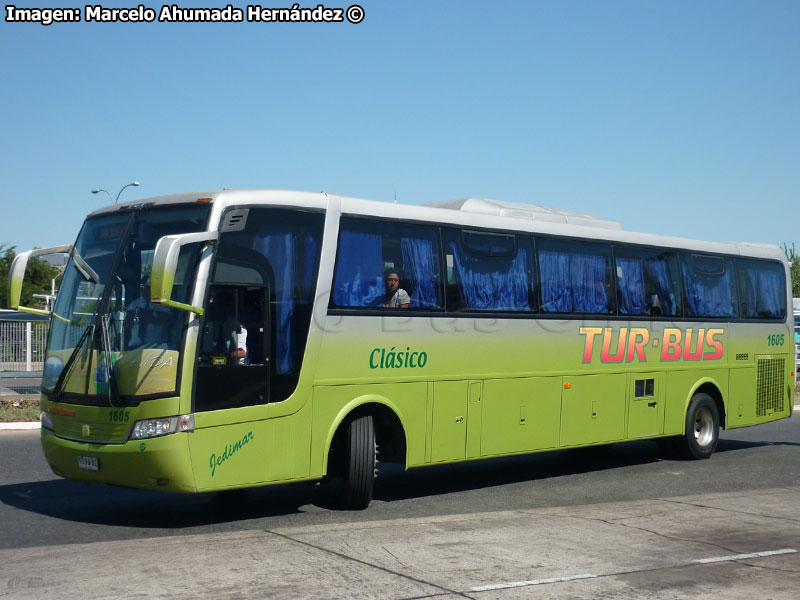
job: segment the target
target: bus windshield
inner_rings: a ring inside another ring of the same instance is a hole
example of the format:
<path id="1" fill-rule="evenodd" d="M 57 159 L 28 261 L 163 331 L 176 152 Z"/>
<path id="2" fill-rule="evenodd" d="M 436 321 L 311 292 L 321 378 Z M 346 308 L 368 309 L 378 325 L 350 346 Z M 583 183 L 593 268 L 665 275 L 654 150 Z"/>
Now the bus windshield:
<path id="1" fill-rule="evenodd" d="M 206 227 L 209 211 L 208 206 L 190 206 L 121 212 L 88 219 L 79 234 L 73 255 L 67 265 L 54 308 L 42 381 L 42 392 L 57 398 L 62 395 L 90 404 L 110 404 L 132 398 L 161 397 L 175 393 L 182 335 L 188 314 L 178 309 L 151 304 L 149 300 L 150 273 L 156 242 L 165 235 L 203 231 Z M 172 298 L 184 303 L 189 296 L 198 253 L 198 245 L 188 245 L 181 250 Z"/>

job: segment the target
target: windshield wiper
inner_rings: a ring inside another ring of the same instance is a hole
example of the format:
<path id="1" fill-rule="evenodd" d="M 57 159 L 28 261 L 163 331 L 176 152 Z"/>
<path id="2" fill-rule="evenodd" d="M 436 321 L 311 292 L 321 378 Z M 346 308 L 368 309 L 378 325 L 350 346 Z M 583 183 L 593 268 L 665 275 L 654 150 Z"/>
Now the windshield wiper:
<path id="1" fill-rule="evenodd" d="M 105 371 L 105 380 L 108 385 L 108 401 L 110 406 L 114 407 L 118 404 L 119 394 L 116 380 L 114 374 L 114 366 L 112 358 L 111 341 L 110 337 L 111 333 L 109 323 L 110 315 L 102 315 L 99 320 L 100 328 L 99 332 L 102 343 L 103 357 L 100 367 Z M 63 368 L 53 388 L 51 396 L 56 401 L 60 400 L 62 389 L 70 374 L 84 344 L 89 337 L 94 341 L 95 322 L 91 322 L 85 329 Z"/>
<path id="2" fill-rule="evenodd" d="M 60 373 L 52 392 L 51 397 L 56 401 L 60 400 L 61 390 L 69 375 L 77 359 L 79 353 L 83 345 L 91 332 L 93 333 L 95 325 L 94 321 L 87 325 L 80 338 Z"/>
<path id="3" fill-rule="evenodd" d="M 108 402 L 111 407 L 115 407 L 114 401 L 118 400 L 119 396 L 114 375 L 114 366 L 112 358 L 110 322 L 111 318 L 110 314 L 106 313 L 100 317 L 100 321 L 101 329 L 100 334 L 103 347 L 103 356 L 102 367 L 105 372 L 105 380 L 108 386 Z"/>

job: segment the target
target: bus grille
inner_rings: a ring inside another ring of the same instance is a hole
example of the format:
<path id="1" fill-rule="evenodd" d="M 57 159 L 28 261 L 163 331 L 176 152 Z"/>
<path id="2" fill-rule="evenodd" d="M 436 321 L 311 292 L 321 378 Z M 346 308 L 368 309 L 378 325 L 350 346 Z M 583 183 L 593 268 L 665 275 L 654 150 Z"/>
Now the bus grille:
<path id="1" fill-rule="evenodd" d="M 65 420 L 55 424 L 55 432 L 58 437 L 78 441 L 93 443 L 124 443 L 127 437 L 128 424 L 101 424 L 89 423 L 89 437 L 85 436 L 83 428 L 84 424 L 77 420 Z"/>
<path id="2" fill-rule="evenodd" d="M 785 358 L 758 358 L 757 363 L 756 410 L 757 416 L 766 416 L 778 412 L 784 412 L 784 392 Z"/>

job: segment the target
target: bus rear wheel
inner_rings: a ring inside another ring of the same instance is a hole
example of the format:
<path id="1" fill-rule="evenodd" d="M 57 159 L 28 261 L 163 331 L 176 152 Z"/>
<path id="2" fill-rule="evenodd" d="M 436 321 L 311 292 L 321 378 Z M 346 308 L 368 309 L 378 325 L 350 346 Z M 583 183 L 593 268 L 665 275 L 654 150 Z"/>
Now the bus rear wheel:
<path id="1" fill-rule="evenodd" d="M 376 441 L 374 424 L 372 416 L 366 415 L 353 419 L 348 425 L 343 477 L 342 504 L 344 508 L 355 510 L 362 510 L 368 507 L 372 499 L 374 483 L 376 462 Z"/>
<path id="2" fill-rule="evenodd" d="M 692 399 L 687 410 L 685 424 L 685 432 L 683 436 L 676 439 L 675 449 L 680 457 L 688 459 L 709 459 L 718 445 L 720 420 L 719 412 L 716 404 L 712 397 L 704 393 L 698 393 Z"/>

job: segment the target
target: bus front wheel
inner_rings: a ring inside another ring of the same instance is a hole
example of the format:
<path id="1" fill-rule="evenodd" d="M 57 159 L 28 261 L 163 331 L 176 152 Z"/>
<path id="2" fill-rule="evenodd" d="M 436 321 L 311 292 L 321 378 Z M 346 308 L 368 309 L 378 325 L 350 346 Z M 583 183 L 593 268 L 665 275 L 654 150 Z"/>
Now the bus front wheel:
<path id="1" fill-rule="evenodd" d="M 704 393 L 698 393 L 692 399 L 687 410 L 685 424 L 685 434 L 677 439 L 676 449 L 681 458 L 692 459 L 705 459 L 710 458 L 717 446 L 719 439 L 720 416 L 717 406 L 712 397 Z"/>
<path id="2" fill-rule="evenodd" d="M 342 503 L 345 508 L 356 510 L 366 509 L 372 500 L 376 461 L 376 441 L 374 424 L 372 416 L 366 415 L 354 419 L 348 424 L 343 479 Z"/>

